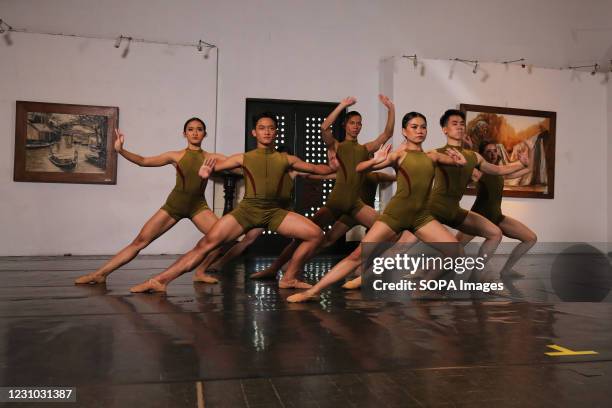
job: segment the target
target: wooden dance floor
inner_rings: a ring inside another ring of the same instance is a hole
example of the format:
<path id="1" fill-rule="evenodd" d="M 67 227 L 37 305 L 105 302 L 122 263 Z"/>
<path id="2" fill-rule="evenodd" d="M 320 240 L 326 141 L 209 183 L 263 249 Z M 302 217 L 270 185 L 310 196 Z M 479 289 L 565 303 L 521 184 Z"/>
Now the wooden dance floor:
<path id="1" fill-rule="evenodd" d="M 77 403 L 64 406 L 191 407 L 538 407 L 609 407 L 612 403 L 612 303 L 560 302 L 545 282 L 547 255 L 530 255 L 521 260 L 521 272 L 527 275 L 497 294 L 481 298 L 390 301 L 364 300 L 362 292 L 335 288 L 323 295 L 320 303 L 288 304 L 282 300 L 294 291 L 277 289 L 274 281 L 250 281 L 244 277 L 269 263 L 272 258 L 253 258 L 237 261 L 220 274 L 220 285 L 193 284 L 188 274 L 170 285 L 168 295 L 130 295 L 129 287 L 164 269 L 176 258 L 171 256 L 141 256 L 111 276 L 105 286 L 73 286 L 73 279 L 100 266 L 105 257 L 56 257 L 0 258 L 0 330 L 1 386 L 76 386 Z M 319 257 L 307 266 L 306 280 L 316 281 L 338 258 Z"/>

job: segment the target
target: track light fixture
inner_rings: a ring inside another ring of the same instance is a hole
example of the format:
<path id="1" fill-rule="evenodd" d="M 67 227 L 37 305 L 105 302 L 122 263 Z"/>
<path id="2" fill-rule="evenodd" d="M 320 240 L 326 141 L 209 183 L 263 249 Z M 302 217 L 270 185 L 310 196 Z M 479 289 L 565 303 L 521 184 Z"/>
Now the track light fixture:
<path id="1" fill-rule="evenodd" d="M 196 45 L 197 50 L 198 52 L 202 52 L 205 47 L 207 50 L 207 54 L 212 48 L 216 48 L 217 47 L 213 44 L 208 43 L 200 39 Z"/>
<path id="2" fill-rule="evenodd" d="M 592 69 L 590 73 L 591 75 L 595 75 L 598 71 L 599 67 L 599 63 L 595 63 L 591 65 L 573 66 L 569 66 L 568 69 L 573 70 L 579 69 L 582 68 L 590 68 Z M 612 66 L 612 62 L 611 60 L 611 64 Z"/>
<path id="3" fill-rule="evenodd" d="M 522 68 L 526 68 L 527 66 L 525 63 L 526 59 L 524 58 L 519 58 L 521 59 L 512 60 L 502 61 L 502 64 L 508 65 L 509 64 L 516 63 L 520 62 L 522 64 L 520 64 Z"/>
<path id="4" fill-rule="evenodd" d="M 8 31 L 12 31 L 13 29 L 13 27 L 6 23 L 4 20 L 0 19 L 0 34 L 2 34 L 6 32 L 8 29 Z"/>
<path id="5" fill-rule="evenodd" d="M 413 55 L 403 55 L 402 57 L 407 59 L 411 59 L 413 62 L 413 66 L 416 68 L 418 64 L 418 62 L 417 55 L 415 54 Z"/>
<path id="6" fill-rule="evenodd" d="M 456 61 L 465 63 L 470 64 L 474 64 L 474 66 L 472 72 L 474 74 L 476 74 L 478 70 L 479 66 L 479 61 L 477 60 L 469 60 L 458 58 L 453 58 L 452 61 Z"/>

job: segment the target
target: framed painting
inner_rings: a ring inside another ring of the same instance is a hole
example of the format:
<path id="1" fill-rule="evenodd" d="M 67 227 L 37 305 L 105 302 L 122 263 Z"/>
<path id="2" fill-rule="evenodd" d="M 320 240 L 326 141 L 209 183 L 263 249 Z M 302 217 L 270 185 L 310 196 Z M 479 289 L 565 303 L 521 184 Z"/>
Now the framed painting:
<path id="1" fill-rule="evenodd" d="M 113 147 L 113 132 L 118 126 L 119 107 L 112 107 L 17 101 L 16 106 L 14 181 L 25 182 L 75 183 L 98 184 L 116 184 L 117 155 Z"/>
<path id="2" fill-rule="evenodd" d="M 464 143 L 464 147 L 480 152 L 485 159 L 495 164 L 503 165 L 517 160 L 517 153 L 526 150 L 529 154 L 529 168 L 505 177 L 503 196 L 554 199 L 555 159 L 555 140 L 556 112 L 476 105 L 461 104 L 459 109 L 466 114 L 466 133 Z M 477 190 L 471 184 L 465 193 L 475 195 Z"/>

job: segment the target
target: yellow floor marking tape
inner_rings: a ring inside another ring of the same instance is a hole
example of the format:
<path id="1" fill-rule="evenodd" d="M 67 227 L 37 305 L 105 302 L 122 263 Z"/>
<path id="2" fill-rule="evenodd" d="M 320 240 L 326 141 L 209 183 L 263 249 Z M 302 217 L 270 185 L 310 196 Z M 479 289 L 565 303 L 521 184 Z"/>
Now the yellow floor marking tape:
<path id="1" fill-rule="evenodd" d="M 552 345 L 546 345 L 550 348 L 558 351 L 552 352 L 546 352 L 545 354 L 549 356 L 566 356 L 587 355 L 595 355 L 599 353 L 591 350 L 585 351 L 576 351 L 557 345 Z"/>

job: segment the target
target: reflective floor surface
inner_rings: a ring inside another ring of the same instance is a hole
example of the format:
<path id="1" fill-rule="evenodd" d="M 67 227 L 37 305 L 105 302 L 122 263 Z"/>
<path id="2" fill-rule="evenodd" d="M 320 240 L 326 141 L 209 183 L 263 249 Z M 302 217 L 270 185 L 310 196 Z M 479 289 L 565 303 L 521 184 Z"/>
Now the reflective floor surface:
<path id="1" fill-rule="evenodd" d="M 551 262 L 545 255 L 530 255 L 521 260 L 521 272 L 528 276 L 508 283 L 503 291 L 491 295 L 453 299 L 435 298 L 416 300 L 365 300 L 361 292 L 336 288 L 324 293 L 319 303 L 287 304 L 284 299 L 295 291 L 277 289 L 274 281 L 250 281 L 244 276 L 269 264 L 270 258 L 242 260 L 226 268 L 218 285 L 193 284 L 188 274 L 171 284 L 167 295 L 130 295 L 129 287 L 162 270 L 176 258 L 169 256 L 141 256 L 111 276 L 106 285 L 73 286 L 74 277 L 93 271 L 104 261 L 105 257 L 0 258 L 0 330 L 0 386 L 76 386 L 78 406 L 191 407 L 494 407 L 612 407 L 612 303 L 561 302 L 547 282 L 543 265 Z M 320 257 L 306 267 L 306 280 L 316 281 L 338 258 Z"/>

